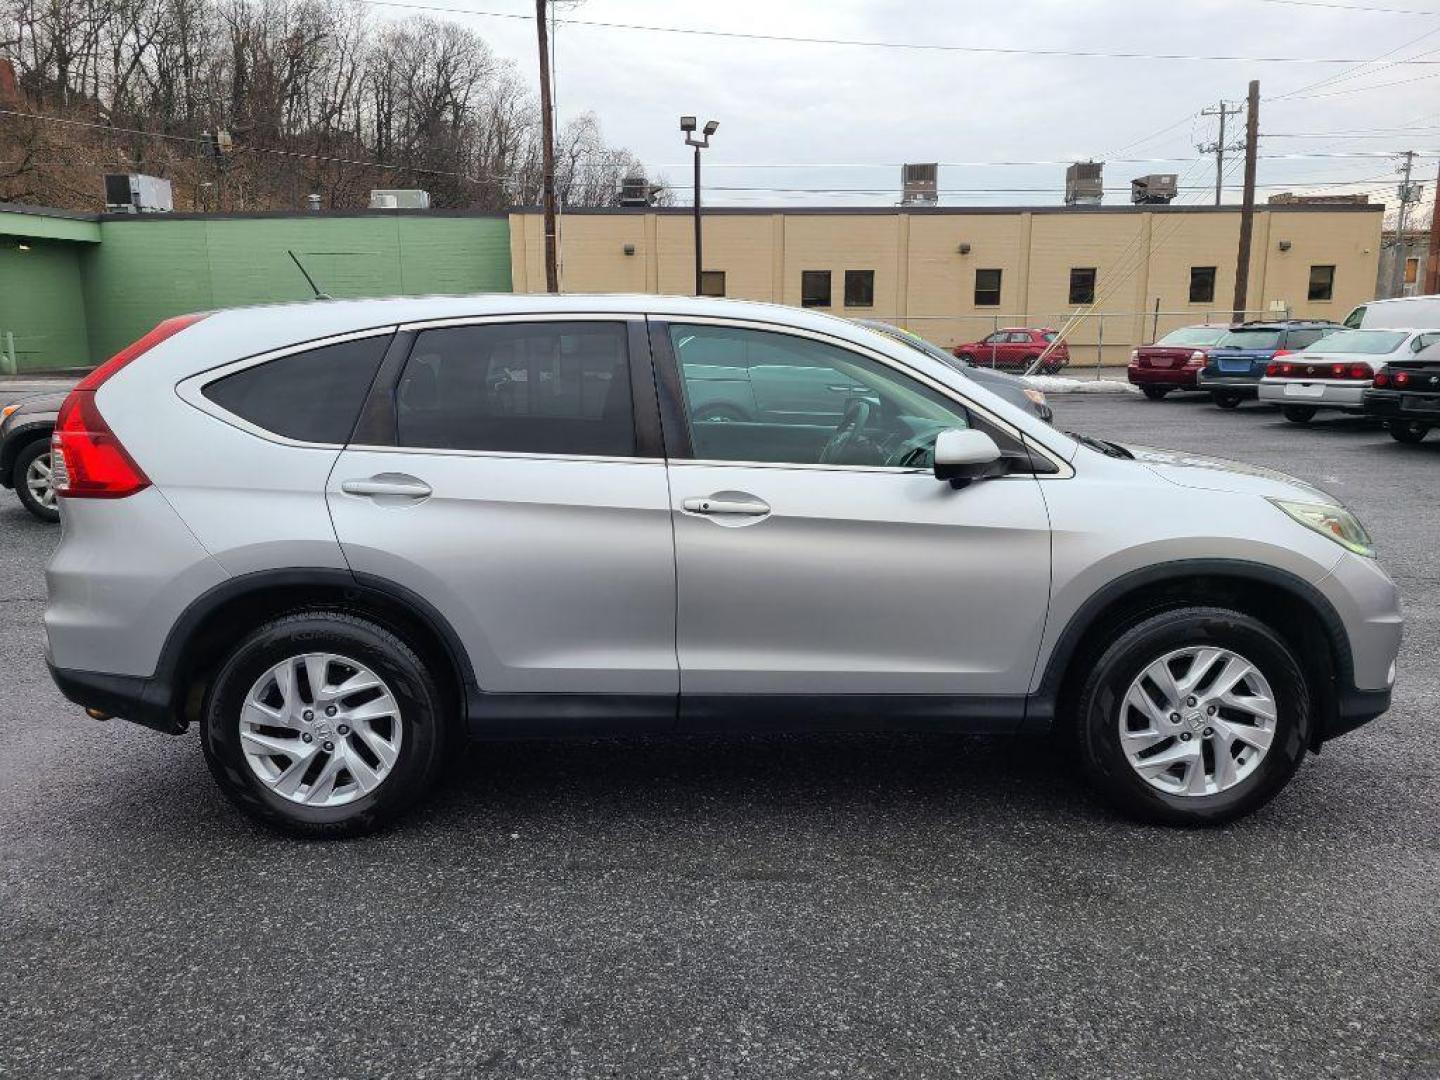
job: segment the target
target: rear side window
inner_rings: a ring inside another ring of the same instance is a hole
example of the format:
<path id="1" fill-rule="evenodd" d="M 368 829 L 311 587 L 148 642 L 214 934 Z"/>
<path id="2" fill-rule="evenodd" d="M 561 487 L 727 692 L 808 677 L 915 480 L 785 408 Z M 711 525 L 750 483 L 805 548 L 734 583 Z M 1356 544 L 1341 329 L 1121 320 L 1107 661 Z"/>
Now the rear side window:
<path id="1" fill-rule="evenodd" d="M 568 455 L 633 456 L 636 450 L 625 325 L 620 322 L 537 322 L 484 324 L 426 330 L 419 334 L 397 387 L 397 437 L 399 445 L 420 448 Z"/>
<path id="2" fill-rule="evenodd" d="M 300 441 L 339 445 L 348 442 L 391 336 L 387 334 L 328 345 L 291 354 L 253 366 L 211 382 L 201 389 L 204 396 L 220 407 L 273 434 Z"/>

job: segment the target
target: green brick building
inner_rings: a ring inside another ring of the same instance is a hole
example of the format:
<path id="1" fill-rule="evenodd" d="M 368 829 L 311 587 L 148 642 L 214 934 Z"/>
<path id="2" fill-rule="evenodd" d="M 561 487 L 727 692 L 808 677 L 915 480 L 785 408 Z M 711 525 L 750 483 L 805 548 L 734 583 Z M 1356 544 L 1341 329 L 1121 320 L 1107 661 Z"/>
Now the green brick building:
<path id="1" fill-rule="evenodd" d="M 510 240 L 506 215 L 432 211 L 368 211 L 353 213 L 197 215 L 188 214 L 98 215 L 0 203 L 0 372 L 28 372 L 90 367 L 172 315 L 211 308 L 308 299 L 313 293 L 287 253 L 292 250 L 326 293 L 336 297 L 510 292 L 511 286 Z"/>

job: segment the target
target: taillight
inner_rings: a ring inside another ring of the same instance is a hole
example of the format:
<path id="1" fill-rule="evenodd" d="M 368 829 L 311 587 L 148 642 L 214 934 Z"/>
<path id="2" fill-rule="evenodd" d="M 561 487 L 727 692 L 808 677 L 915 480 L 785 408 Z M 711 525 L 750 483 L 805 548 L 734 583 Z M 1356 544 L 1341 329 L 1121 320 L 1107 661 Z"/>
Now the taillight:
<path id="1" fill-rule="evenodd" d="M 1279 374 L 1283 376 L 1292 376 L 1295 372 L 1295 366 L 1292 364 L 1287 362 L 1279 365 Z"/>
<path id="2" fill-rule="evenodd" d="M 1346 366 L 1342 364 L 1332 364 L 1330 373 L 1332 378 L 1345 378 L 1347 374 Z"/>
<path id="3" fill-rule="evenodd" d="M 60 410 L 52 437 L 52 461 L 57 495 L 67 498 L 124 498 L 148 487 L 150 482 L 113 433 L 95 404 L 95 391 L 76 389 L 67 397 Z"/>
<path id="4" fill-rule="evenodd" d="M 1386 371 L 1382 370 L 1375 375 L 1374 380 L 1374 386 L 1379 387 L 1384 387 L 1390 384 L 1390 376 Z"/>
<path id="5" fill-rule="evenodd" d="M 1279 375 L 1280 369 L 1280 365 L 1272 362 L 1273 363 L 1268 364 L 1265 373 L 1267 377 L 1275 377 Z"/>
<path id="6" fill-rule="evenodd" d="M 1409 372 L 1401 371 L 1395 373 L 1393 377 L 1394 384 L 1397 386 L 1403 386 L 1408 384 L 1410 380 Z"/>
<path id="7" fill-rule="evenodd" d="M 1354 364 L 1349 369 L 1349 377 L 1353 379 L 1362 380 L 1371 378 L 1372 372 L 1368 365 L 1362 364 Z"/>
<path id="8" fill-rule="evenodd" d="M 149 480 L 121 443 L 101 414 L 96 403 L 96 391 L 119 370 L 165 340 L 205 317 L 205 313 L 180 316 L 163 321 L 148 333 L 92 371 L 74 387 L 60 408 L 51 440 L 53 479 L 56 494 L 66 498 L 123 498 L 149 487 Z"/>
<path id="9" fill-rule="evenodd" d="M 1191 354 L 1187 364 L 1193 366 L 1203 366 L 1207 358 L 1206 352 L 1198 350 Z"/>

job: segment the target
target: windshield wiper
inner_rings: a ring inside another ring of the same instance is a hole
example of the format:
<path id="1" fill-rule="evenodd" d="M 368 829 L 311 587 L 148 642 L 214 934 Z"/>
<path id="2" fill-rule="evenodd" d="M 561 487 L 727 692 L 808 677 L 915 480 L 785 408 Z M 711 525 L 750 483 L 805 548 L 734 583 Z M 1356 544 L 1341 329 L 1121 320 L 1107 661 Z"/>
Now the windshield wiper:
<path id="1" fill-rule="evenodd" d="M 1118 444 L 1097 439 L 1083 434 L 1067 431 L 1066 434 L 1088 447 L 1111 457 L 1125 459 L 1133 459 L 1134 455 L 1126 449 Z"/>

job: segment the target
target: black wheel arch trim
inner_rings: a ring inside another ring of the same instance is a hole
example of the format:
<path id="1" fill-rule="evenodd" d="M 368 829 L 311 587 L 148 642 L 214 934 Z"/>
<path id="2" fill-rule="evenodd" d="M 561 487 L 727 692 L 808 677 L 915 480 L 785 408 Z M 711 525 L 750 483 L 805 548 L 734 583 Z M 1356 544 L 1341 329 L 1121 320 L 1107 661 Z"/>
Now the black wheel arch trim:
<path id="1" fill-rule="evenodd" d="M 1358 690 L 1354 684 L 1353 655 L 1344 622 L 1328 599 L 1313 584 L 1290 572 L 1266 564 L 1230 559 L 1187 559 L 1140 568 L 1115 578 L 1092 594 L 1070 618 L 1045 661 L 1044 673 L 1035 692 L 1028 697 L 1024 731 L 1047 731 L 1056 720 L 1061 686 L 1084 638 L 1104 612 L 1127 595 L 1147 587 L 1199 577 L 1221 577 L 1247 579 L 1282 589 L 1311 610 L 1331 645 L 1334 680 L 1332 706 L 1317 717 L 1313 746 L 1371 720 L 1388 709 L 1390 692 Z"/>
<path id="2" fill-rule="evenodd" d="M 11 473 L 22 449 L 38 439 L 49 439 L 54 427 L 54 420 L 45 420 L 14 427 L 0 444 L 0 484 L 6 487 L 11 487 Z"/>

